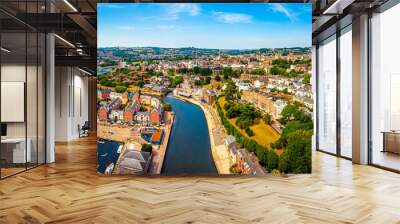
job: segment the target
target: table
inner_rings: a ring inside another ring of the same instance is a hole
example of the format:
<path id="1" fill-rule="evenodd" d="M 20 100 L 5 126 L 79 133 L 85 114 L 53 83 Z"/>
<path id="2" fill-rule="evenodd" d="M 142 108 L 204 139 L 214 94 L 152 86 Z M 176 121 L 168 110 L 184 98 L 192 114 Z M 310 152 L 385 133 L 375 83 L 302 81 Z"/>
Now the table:
<path id="1" fill-rule="evenodd" d="M 400 154 L 400 131 L 384 131 L 380 133 L 383 133 L 383 148 L 382 152 L 389 152 L 393 153 Z"/>
<path id="2" fill-rule="evenodd" d="M 4 138 L 6 139 L 1 139 L 1 145 L 2 155 L 11 153 L 12 157 L 11 158 L 11 154 L 8 159 L 6 157 L 7 162 L 18 164 L 22 163 L 31 162 L 31 145 L 32 143 L 30 138 L 24 139 L 26 138 Z M 26 142 L 28 143 L 25 152 L 25 148 Z"/>

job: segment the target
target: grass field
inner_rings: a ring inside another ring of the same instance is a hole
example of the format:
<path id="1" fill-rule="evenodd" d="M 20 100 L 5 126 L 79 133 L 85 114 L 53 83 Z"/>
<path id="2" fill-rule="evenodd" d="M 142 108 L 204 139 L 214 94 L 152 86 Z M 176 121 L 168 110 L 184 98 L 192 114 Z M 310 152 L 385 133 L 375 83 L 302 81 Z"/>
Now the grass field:
<path id="1" fill-rule="evenodd" d="M 259 144 L 265 146 L 270 147 L 270 144 L 278 139 L 279 139 L 280 135 L 278 132 L 269 125 L 265 123 L 261 118 L 259 122 L 259 123 L 254 125 L 250 127 L 253 131 L 255 135 L 251 137 L 248 136 L 243 129 L 240 129 L 235 123 L 237 118 L 233 118 L 228 120 L 236 127 L 236 129 L 240 131 L 242 135 L 254 140 Z M 226 111 L 224 109 L 225 99 L 226 98 L 223 97 L 219 98 L 219 102 L 224 112 Z M 276 151 L 279 153 L 280 149 Z"/>
<path id="2" fill-rule="evenodd" d="M 97 88 L 100 89 L 108 89 L 112 91 L 115 91 L 115 88 L 113 87 L 101 86 L 103 85 L 97 84 Z M 138 88 L 137 86 L 131 85 L 127 88 L 127 91 L 129 91 L 133 92 L 137 90 Z"/>

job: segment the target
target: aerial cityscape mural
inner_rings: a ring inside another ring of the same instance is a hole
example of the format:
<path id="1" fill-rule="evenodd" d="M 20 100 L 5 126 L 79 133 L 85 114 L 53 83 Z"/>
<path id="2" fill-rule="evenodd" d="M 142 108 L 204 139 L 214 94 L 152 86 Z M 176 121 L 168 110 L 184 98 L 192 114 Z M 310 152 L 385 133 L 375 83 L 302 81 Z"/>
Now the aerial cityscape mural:
<path id="1" fill-rule="evenodd" d="M 98 3 L 97 106 L 97 132 L 98 158 L 97 173 L 109 175 L 208 175 L 229 174 L 262 176 L 268 174 L 311 173 L 311 139 L 313 132 L 313 104 L 311 72 L 311 3 L 284 4 L 279 3 L 201 4 L 188 3 L 176 4 L 134 3 Z"/>

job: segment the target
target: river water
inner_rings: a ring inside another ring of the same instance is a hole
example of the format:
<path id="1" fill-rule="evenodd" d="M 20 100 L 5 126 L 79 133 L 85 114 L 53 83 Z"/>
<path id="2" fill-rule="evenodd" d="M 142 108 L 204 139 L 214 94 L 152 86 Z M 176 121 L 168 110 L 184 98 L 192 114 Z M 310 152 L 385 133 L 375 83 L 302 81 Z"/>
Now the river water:
<path id="1" fill-rule="evenodd" d="M 161 173 L 166 175 L 171 174 L 184 174 L 209 175 L 218 174 L 211 153 L 211 148 L 206 118 L 201 108 L 196 105 L 177 99 L 170 95 L 168 95 L 162 100 L 172 104 L 172 109 L 175 114 L 175 120 L 170 137 Z"/>
<path id="2" fill-rule="evenodd" d="M 118 149 L 120 145 L 119 143 L 112 141 L 105 141 L 107 142 L 97 144 L 97 154 L 98 152 L 97 160 L 98 158 L 97 165 L 97 172 L 101 173 L 103 174 L 107 167 L 108 166 L 112 163 L 115 165 L 117 161 L 119 156 Z"/>

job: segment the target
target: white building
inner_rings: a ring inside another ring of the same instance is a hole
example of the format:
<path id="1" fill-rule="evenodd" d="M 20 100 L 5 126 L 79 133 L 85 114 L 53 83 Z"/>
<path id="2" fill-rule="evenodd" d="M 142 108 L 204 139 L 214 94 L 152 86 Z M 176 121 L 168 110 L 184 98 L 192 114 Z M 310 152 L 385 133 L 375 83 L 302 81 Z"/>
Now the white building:
<path id="1" fill-rule="evenodd" d="M 121 61 L 118 62 L 118 68 L 125 68 L 126 66 L 126 62 L 121 60 Z"/>
<path id="2" fill-rule="evenodd" d="M 256 80 L 256 82 L 255 80 L 253 84 L 255 88 L 262 88 L 260 87 L 264 86 L 264 82 L 262 82 L 258 80 Z"/>
<path id="3" fill-rule="evenodd" d="M 152 98 L 151 99 L 151 106 L 155 108 L 159 108 L 161 104 L 160 100 L 158 98 L 154 97 Z"/>
<path id="4" fill-rule="evenodd" d="M 275 109 L 275 114 L 272 115 L 276 118 L 280 118 L 281 114 L 282 111 L 287 104 L 285 104 L 287 103 L 281 100 L 277 100 L 273 103 L 275 104 L 276 111 Z"/>
<path id="5" fill-rule="evenodd" d="M 142 123 L 146 123 L 150 121 L 150 113 L 148 112 L 137 112 L 135 116 L 135 120 Z"/>
<path id="6" fill-rule="evenodd" d="M 123 119 L 123 111 L 121 110 L 112 110 L 110 114 L 109 115 L 109 119 L 116 122 L 124 120 Z"/>
<path id="7" fill-rule="evenodd" d="M 252 84 L 248 83 L 241 82 L 236 84 L 238 88 L 239 91 L 246 90 L 247 90 L 251 89 L 251 85 Z"/>

